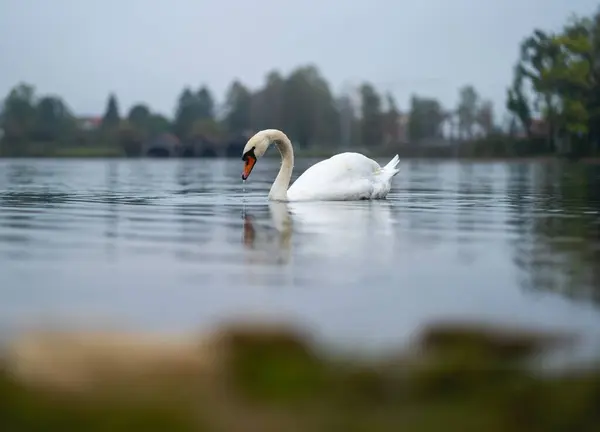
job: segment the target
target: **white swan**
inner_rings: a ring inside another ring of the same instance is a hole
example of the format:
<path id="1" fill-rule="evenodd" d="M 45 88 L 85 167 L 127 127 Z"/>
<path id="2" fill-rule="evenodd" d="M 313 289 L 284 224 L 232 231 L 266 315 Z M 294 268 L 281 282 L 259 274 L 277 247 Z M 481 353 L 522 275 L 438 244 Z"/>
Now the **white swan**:
<path id="1" fill-rule="evenodd" d="M 326 201 L 373 199 L 384 199 L 387 195 L 391 188 L 392 179 L 399 171 L 396 167 L 399 161 L 398 154 L 388 164 L 382 167 L 375 161 L 359 153 L 347 152 L 337 154 L 310 167 L 288 188 L 292 173 L 294 162 L 293 147 L 288 137 L 282 131 L 275 129 L 267 129 L 258 132 L 250 138 L 244 148 L 242 158 L 245 163 L 242 175 L 243 181 L 248 178 L 258 158 L 264 155 L 270 144 L 274 143 L 280 152 L 282 159 L 281 167 L 268 195 L 269 199 L 275 201 L 307 201 L 311 200 Z"/>

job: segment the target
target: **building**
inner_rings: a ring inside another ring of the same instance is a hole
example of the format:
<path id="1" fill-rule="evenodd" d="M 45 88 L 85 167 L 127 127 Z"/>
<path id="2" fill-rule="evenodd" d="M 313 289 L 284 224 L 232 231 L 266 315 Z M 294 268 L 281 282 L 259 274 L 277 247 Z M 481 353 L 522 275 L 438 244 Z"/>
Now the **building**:
<path id="1" fill-rule="evenodd" d="M 79 127 L 83 130 L 84 130 L 88 131 L 97 129 L 101 126 L 102 122 L 102 117 L 98 116 L 88 116 L 84 117 L 80 117 L 77 119 Z"/>

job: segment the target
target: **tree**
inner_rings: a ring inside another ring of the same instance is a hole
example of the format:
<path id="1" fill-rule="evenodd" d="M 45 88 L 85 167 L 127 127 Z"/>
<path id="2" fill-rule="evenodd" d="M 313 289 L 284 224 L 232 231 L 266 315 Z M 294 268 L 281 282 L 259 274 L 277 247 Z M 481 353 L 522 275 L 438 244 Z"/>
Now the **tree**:
<path id="1" fill-rule="evenodd" d="M 334 99 L 327 84 L 316 67 L 312 65 L 296 68 L 284 81 L 282 96 L 283 126 L 295 140 L 300 148 L 307 148 L 317 143 L 330 143 L 339 138 L 339 118 Z"/>
<path id="2" fill-rule="evenodd" d="M 515 73 L 512 85 L 512 87 L 507 90 L 507 102 L 506 106 L 508 110 L 514 114 L 516 118 L 518 118 L 527 135 L 531 136 L 531 127 L 532 117 L 530 105 L 528 98 L 525 95 L 523 91 L 524 73 L 522 68 L 519 65 L 515 67 Z"/>
<path id="3" fill-rule="evenodd" d="M 127 120 L 131 123 L 131 125 L 142 131 L 147 131 L 149 124 L 151 116 L 151 111 L 146 105 L 142 104 L 135 104 L 130 110 L 127 116 Z"/>
<path id="4" fill-rule="evenodd" d="M 102 123 L 103 128 L 108 129 L 112 129 L 116 128 L 119 124 L 120 120 L 120 115 L 118 103 L 115 95 L 111 93 L 108 99 L 106 108 L 103 116 Z"/>
<path id="5" fill-rule="evenodd" d="M 485 135 L 485 136 L 489 136 L 493 133 L 495 129 L 494 120 L 494 114 L 493 103 L 489 100 L 483 100 L 480 104 L 476 114 L 476 122 L 480 127 Z"/>
<path id="6" fill-rule="evenodd" d="M 271 128 L 284 129 L 284 116 L 283 109 L 285 80 L 278 71 L 272 71 L 267 74 L 263 88 L 254 93 L 252 97 L 250 119 L 251 128 L 257 130 Z"/>
<path id="7" fill-rule="evenodd" d="M 196 121 L 197 115 L 195 107 L 196 103 L 196 98 L 189 87 L 184 88 L 179 97 L 176 109 L 173 128 L 176 135 L 182 140 L 187 139 L 191 132 L 193 123 Z"/>
<path id="8" fill-rule="evenodd" d="M 176 135 L 182 140 L 196 139 L 204 137 L 207 133 L 212 135 L 215 130 L 219 129 L 215 120 L 215 105 L 214 100 L 210 91 L 206 86 L 202 86 L 195 94 L 189 87 L 184 88 L 178 99 L 173 128 Z"/>
<path id="9" fill-rule="evenodd" d="M 40 99 L 36 107 L 36 113 L 34 127 L 32 133 L 32 138 L 37 141 L 43 141 L 48 142 L 57 141 L 66 138 L 73 130 L 74 123 L 73 118 L 69 110 L 63 101 L 59 98 L 55 96 L 45 96 Z"/>
<path id="10" fill-rule="evenodd" d="M 427 140 L 435 139 L 441 137 L 441 126 L 445 118 L 444 111 L 440 103 L 436 99 L 430 98 L 424 98 L 413 95 L 411 98 L 410 114 L 408 126 L 410 141 L 414 143 Z"/>
<path id="11" fill-rule="evenodd" d="M 283 93 L 283 121 L 284 127 L 296 141 L 299 148 L 307 148 L 311 143 L 314 138 L 316 129 L 316 116 L 309 74 L 309 71 L 297 67 L 287 78 L 284 82 Z"/>
<path id="12" fill-rule="evenodd" d="M 16 155 L 26 153 L 28 143 L 31 138 L 36 118 L 36 100 L 34 87 L 24 83 L 20 83 L 10 91 L 4 101 L 2 112 L 0 127 L 3 133 L 2 139 L 4 150 L 9 154 Z"/>
<path id="13" fill-rule="evenodd" d="M 224 131 L 216 121 L 210 118 L 199 118 L 193 123 L 190 138 L 196 139 L 212 141 L 217 141 L 223 138 L 224 134 Z"/>
<path id="14" fill-rule="evenodd" d="M 598 98 L 600 83 L 600 25 L 600 13 L 593 19 L 575 18 L 566 26 L 561 34 L 553 36 L 552 43 L 558 51 L 556 65 L 548 74 L 548 78 L 555 87 L 554 92 L 561 101 L 560 108 L 558 115 L 559 131 L 572 137 L 578 137 L 587 136 L 591 133 L 596 134 L 595 139 L 596 145 L 598 141 L 597 131 L 600 118 L 600 107 Z M 592 149 L 582 149 L 584 153 Z"/>
<path id="15" fill-rule="evenodd" d="M 354 140 L 356 135 L 354 130 L 357 126 L 355 111 L 351 98 L 347 95 L 342 95 L 337 99 L 336 104 L 338 108 L 338 113 L 340 121 L 340 143 L 342 148 L 346 149 L 355 143 Z"/>
<path id="16" fill-rule="evenodd" d="M 383 144 L 383 117 L 381 107 L 381 99 L 371 84 L 365 83 L 360 87 L 361 103 L 361 136 L 363 145 L 370 146 L 378 146 Z"/>
<path id="17" fill-rule="evenodd" d="M 156 113 L 152 113 L 148 120 L 148 132 L 150 136 L 152 136 L 167 132 L 168 132 L 172 129 L 171 123 L 168 118 L 161 114 Z"/>
<path id="18" fill-rule="evenodd" d="M 241 134 L 248 130 L 251 126 L 252 92 L 240 82 L 236 80 L 231 85 L 226 96 L 226 106 L 225 125 L 227 129 L 235 134 Z"/>
<path id="19" fill-rule="evenodd" d="M 199 90 L 196 97 L 195 104 L 195 109 L 197 113 L 197 119 L 206 120 L 214 120 L 215 116 L 215 104 L 214 99 L 210 91 L 207 86 L 202 86 Z"/>
<path id="20" fill-rule="evenodd" d="M 147 139 L 162 133 L 170 131 L 171 127 L 170 121 L 165 116 L 158 114 L 152 112 L 149 107 L 144 104 L 135 104 L 130 110 L 127 116 L 127 123 L 122 129 L 130 136 L 135 132 L 136 137 L 142 140 Z"/>
<path id="21" fill-rule="evenodd" d="M 535 112 L 545 120 L 549 127 L 548 142 L 548 150 L 574 151 L 573 143 L 577 147 L 580 154 L 588 154 L 594 151 L 600 139 L 600 11 L 592 18 L 573 17 L 560 33 L 550 33 L 537 29 L 522 42 L 519 61 L 515 70 L 515 77 L 513 87 L 508 93 L 507 106 L 522 122 L 530 133 L 532 111 Z M 534 98 L 531 104 L 523 97 L 522 85 L 526 82 L 534 92 Z"/>
<path id="22" fill-rule="evenodd" d="M 119 139 L 120 145 L 127 156 L 139 156 L 142 151 L 144 141 L 160 132 L 153 129 L 153 116 L 149 107 L 143 104 L 137 104 L 132 106 L 127 116 L 127 121 L 123 122 L 119 129 Z M 164 130 L 169 130 L 168 127 Z"/>
<path id="23" fill-rule="evenodd" d="M 35 122 L 36 111 L 35 107 L 36 103 L 34 86 L 22 83 L 11 89 L 4 101 L 2 112 L 2 128 L 4 132 L 4 139 L 7 141 L 23 141 L 29 139 Z"/>
<path id="24" fill-rule="evenodd" d="M 383 115 L 383 129 L 384 139 L 387 144 L 395 143 L 397 137 L 398 125 L 398 121 L 400 114 L 395 100 L 391 93 L 387 93 L 386 96 L 387 109 Z"/>
<path id="25" fill-rule="evenodd" d="M 472 140 L 474 133 L 474 127 L 477 123 L 477 119 L 479 110 L 479 96 L 474 87 L 470 85 L 465 85 L 459 91 L 459 101 L 457 109 L 459 132 L 461 139 L 467 139 Z"/>
<path id="26" fill-rule="evenodd" d="M 316 68 L 312 66 L 310 82 L 312 90 L 313 102 L 315 106 L 316 126 L 314 141 L 318 146 L 327 146 L 331 147 L 337 144 L 341 138 L 340 121 L 340 114 L 338 105 L 328 83 Z"/>
<path id="27" fill-rule="evenodd" d="M 144 135 L 130 120 L 126 120 L 121 122 L 118 128 L 117 138 L 119 146 L 123 151 L 126 156 L 131 157 L 140 156 L 142 152 Z"/>
<path id="28" fill-rule="evenodd" d="M 549 126 L 548 145 L 548 150 L 552 151 L 554 144 L 552 141 L 552 136 L 557 127 L 557 122 L 559 117 L 560 103 L 560 98 L 556 95 L 553 73 L 560 62 L 560 57 L 558 48 L 553 42 L 551 36 L 540 30 L 535 30 L 532 36 L 528 37 L 521 45 L 521 58 L 520 65 L 523 75 L 528 78 L 531 85 L 535 93 L 535 97 L 533 106 L 533 110 L 545 118 Z"/>

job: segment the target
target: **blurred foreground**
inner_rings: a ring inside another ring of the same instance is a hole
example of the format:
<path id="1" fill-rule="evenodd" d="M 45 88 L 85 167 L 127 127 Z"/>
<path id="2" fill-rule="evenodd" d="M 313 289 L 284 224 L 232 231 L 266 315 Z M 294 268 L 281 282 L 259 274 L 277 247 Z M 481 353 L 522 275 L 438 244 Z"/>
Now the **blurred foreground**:
<path id="1" fill-rule="evenodd" d="M 226 326 L 204 337 L 166 337 L 132 334 L 45 331 L 28 334 L 7 345 L 0 380 L 0 428 L 8 431 L 75 430 L 98 431 L 164 430 L 175 431 L 309 431 L 386 431 L 399 429 L 421 431 L 458 430 L 517 431 L 600 430 L 600 369 L 543 372 L 533 367 L 540 354 L 570 341 L 566 337 L 518 331 L 508 331 L 468 324 L 436 324 L 425 329 L 411 349 L 382 359 L 370 360 L 325 354 L 303 334 L 282 325 L 239 322 Z"/>

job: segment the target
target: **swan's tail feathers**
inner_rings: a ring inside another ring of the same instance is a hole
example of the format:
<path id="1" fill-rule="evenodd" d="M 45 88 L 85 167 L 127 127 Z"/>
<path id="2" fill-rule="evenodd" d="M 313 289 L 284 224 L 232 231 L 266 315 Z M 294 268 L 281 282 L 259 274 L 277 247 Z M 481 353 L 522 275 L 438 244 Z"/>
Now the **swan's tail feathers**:
<path id="1" fill-rule="evenodd" d="M 399 169 L 395 167 L 397 166 L 400 160 L 398 155 L 395 155 L 389 163 L 385 165 L 382 169 L 382 173 L 384 173 L 391 178 L 396 175 L 399 171 Z"/>

